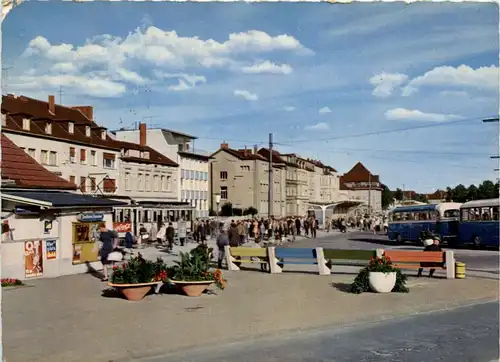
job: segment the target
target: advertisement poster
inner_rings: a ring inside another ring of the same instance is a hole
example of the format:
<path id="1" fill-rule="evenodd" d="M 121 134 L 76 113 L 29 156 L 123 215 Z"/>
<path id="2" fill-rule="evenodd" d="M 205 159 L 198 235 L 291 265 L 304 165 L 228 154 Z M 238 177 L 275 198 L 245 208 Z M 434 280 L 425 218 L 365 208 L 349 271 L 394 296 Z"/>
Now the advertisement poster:
<path id="1" fill-rule="evenodd" d="M 43 258 L 42 243 L 39 239 L 35 241 L 29 241 L 25 242 L 24 246 L 25 258 L 25 274 L 26 278 L 34 277 L 38 277 L 43 275 Z"/>
<path id="2" fill-rule="evenodd" d="M 80 263 L 82 260 L 82 245 L 74 245 L 73 256 L 73 263 Z"/>
<path id="3" fill-rule="evenodd" d="M 52 260 L 57 258 L 57 245 L 56 240 L 47 240 L 46 243 L 46 259 L 48 260 Z"/>
<path id="4" fill-rule="evenodd" d="M 131 232 L 132 230 L 132 224 L 129 222 L 114 222 L 113 225 L 113 230 L 120 234 L 120 233 L 124 233 Z"/>

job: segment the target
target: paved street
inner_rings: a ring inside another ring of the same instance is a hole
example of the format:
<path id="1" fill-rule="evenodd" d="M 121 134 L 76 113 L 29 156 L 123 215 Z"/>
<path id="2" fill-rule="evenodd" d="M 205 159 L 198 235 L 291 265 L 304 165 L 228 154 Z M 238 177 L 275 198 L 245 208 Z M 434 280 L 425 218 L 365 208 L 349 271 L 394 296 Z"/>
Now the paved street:
<path id="1" fill-rule="evenodd" d="M 408 244 L 397 246 L 393 246 L 388 243 L 386 235 L 375 235 L 369 232 L 352 231 L 342 234 L 338 233 L 315 239 L 305 239 L 286 245 L 290 247 L 310 247 L 319 246 L 325 248 L 350 249 L 374 249 L 378 248 L 391 249 L 395 248 L 413 250 L 423 250 L 422 246 Z M 498 279 L 499 271 L 499 256 L 500 254 L 498 250 L 484 250 L 462 249 L 448 249 L 454 250 L 457 261 L 466 263 L 466 267 L 468 275 L 479 275 L 483 277 L 490 277 L 494 279 Z"/>
<path id="2" fill-rule="evenodd" d="M 207 349 L 191 352 L 139 360 L 143 362 L 214 362 L 235 361 L 242 362 L 299 361 L 318 362 L 323 361 L 398 362 L 440 361 L 445 362 L 482 362 L 499 361 L 499 316 L 498 303 L 486 303 L 444 311 L 418 315 L 410 317 L 348 327 L 327 329 L 297 333 L 290 335 L 243 342 L 228 345 L 224 344 Z"/>

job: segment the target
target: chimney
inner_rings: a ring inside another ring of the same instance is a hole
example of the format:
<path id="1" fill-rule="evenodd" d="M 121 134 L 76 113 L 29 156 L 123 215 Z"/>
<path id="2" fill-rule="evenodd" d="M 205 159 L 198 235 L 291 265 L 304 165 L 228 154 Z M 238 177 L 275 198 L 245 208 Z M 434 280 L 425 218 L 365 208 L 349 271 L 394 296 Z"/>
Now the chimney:
<path id="1" fill-rule="evenodd" d="M 87 118 L 92 121 L 93 121 L 93 107 L 91 106 L 73 106 L 75 107 L 71 107 L 71 108 L 79 111 Z"/>
<path id="2" fill-rule="evenodd" d="M 147 127 L 145 123 L 139 123 L 139 144 L 142 146 L 146 146 Z"/>
<path id="3" fill-rule="evenodd" d="M 48 103 L 49 111 L 51 114 L 55 114 L 55 96 L 53 95 L 49 95 L 48 98 Z"/>
<path id="4" fill-rule="evenodd" d="M 221 143 L 220 148 L 223 149 L 228 149 L 229 147 L 230 146 L 226 143 L 225 142 Z"/>
<path id="5" fill-rule="evenodd" d="M 258 153 L 258 145 L 254 145 L 253 149 L 253 153 L 256 154 Z"/>

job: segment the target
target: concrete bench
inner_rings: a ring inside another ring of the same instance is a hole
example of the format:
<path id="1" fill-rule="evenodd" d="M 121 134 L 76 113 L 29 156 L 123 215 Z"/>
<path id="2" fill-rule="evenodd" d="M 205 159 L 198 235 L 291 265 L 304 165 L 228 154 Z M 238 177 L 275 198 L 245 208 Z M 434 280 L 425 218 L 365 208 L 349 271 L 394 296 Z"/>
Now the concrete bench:
<path id="1" fill-rule="evenodd" d="M 363 267 L 368 265 L 371 259 L 377 256 L 382 256 L 383 252 L 383 249 L 371 250 L 354 250 L 332 249 L 323 249 L 324 257 L 327 262 L 327 264 L 330 268 L 334 265 L 343 266 L 358 266 Z"/>
<path id="2" fill-rule="evenodd" d="M 276 271 L 271 273 L 279 273 L 282 271 L 284 264 L 307 265 L 317 265 L 319 274 L 322 275 L 329 275 L 331 270 L 327 267 L 322 248 L 318 247 L 313 249 L 307 248 L 268 248 L 273 249 L 273 253 L 276 259 L 278 259 Z"/>
<path id="3" fill-rule="evenodd" d="M 455 260 L 453 251 L 414 251 L 392 250 L 386 250 L 384 253 L 385 256 L 390 258 L 394 266 L 400 269 L 410 269 L 429 268 L 446 270 L 447 279 L 455 279 Z M 421 263 L 431 263 L 437 266 L 422 266 Z"/>
<path id="4" fill-rule="evenodd" d="M 264 272 L 268 264 L 270 259 L 269 254 L 269 248 L 262 248 L 240 247 L 232 247 L 225 245 L 225 254 L 227 265 L 229 270 L 235 271 L 240 270 L 239 265 L 242 263 L 257 263 L 261 264 L 261 268 Z"/>

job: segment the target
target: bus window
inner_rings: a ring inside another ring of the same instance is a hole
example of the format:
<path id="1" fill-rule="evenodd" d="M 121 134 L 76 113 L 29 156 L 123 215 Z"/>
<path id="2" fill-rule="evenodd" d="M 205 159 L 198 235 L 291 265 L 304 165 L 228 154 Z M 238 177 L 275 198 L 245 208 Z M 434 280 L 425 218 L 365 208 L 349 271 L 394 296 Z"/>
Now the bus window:
<path id="1" fill-rule="evenodd" d="M 459 210 L 445 210 L 443 216 L 445 218 L 453 218 L 461 216 Z"/>
<path id="2" fill-rule="evenodd" d="M 435 211 L 431 211 L 429 216 L 430 218 L 430 220 L 437 220 L 438 218 L 438 213 Z"/>
<path id="3" fill-rule="evenodd" d="M 411 221 L 415 219 L 414 214 L 414 213 L 409 212 L 407 213 L 406 214 L 406 220 L 407 220 Z"/>
<path id="4" fill-rule="evenodd" d="M 427 212 L 420 213 L 420 217 L 419 215 L 420 220 L 427 220 L 429 219 L 428 214 Z"/>
<path id="5" fill-rule="evenodd" d="M 490 221 L 491 219 L 491 212 L 490 214 L 491 209 L 488 207 L 485 207 L 481 208 L 481 220 L 484 221 Z"/>
<path id="6" fill-rule="evenodd" d="M 499 207 L 497 206 L 492 208 L 492 212 L 493 220 L 498 221 L 499 219 Z"/>

